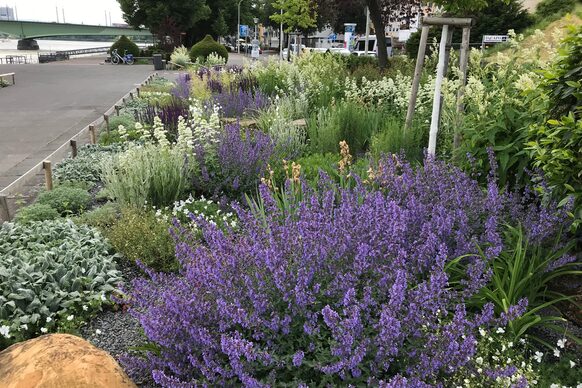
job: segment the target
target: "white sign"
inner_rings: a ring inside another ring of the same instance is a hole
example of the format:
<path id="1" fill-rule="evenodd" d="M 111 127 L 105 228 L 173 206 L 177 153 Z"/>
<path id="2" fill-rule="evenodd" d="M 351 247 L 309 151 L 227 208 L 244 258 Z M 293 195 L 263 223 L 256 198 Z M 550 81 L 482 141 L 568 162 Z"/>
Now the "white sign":
<path id="1" fill-rule="evenodd" d="M 483 38 L 483 43 L 498 43 L 505 42 L 508 40 L 508 36 L 506 35 L 484 35 Z"/>

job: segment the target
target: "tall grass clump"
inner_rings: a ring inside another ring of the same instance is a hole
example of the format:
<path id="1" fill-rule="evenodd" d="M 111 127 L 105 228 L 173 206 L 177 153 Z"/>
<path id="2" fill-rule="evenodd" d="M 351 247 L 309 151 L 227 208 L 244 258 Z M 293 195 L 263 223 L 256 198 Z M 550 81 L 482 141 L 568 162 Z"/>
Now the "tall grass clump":
<path id="1" fill-rule="evenodd" d="M 102 166 L 102 179 L 110 196 L 121 204 L 142 207 L 147 204 L 158 207 L 170 205 L 184 194 L 188 185 L 188 177 L 189 165 L 183 153 L 175 149 L 159 147 L 150 144 L 133 147 L 124 153 L 113 157 Z"/>
<path id="2" fill-rule="evenodd" d="M 323 108 L 310 118 L 308 125 L 308 133 L 311 143 L 312 152 L 331 153 L 337 153 L 339 149 L 339 141 L 347 141 L 351 150 L 356 154 L 362 154 L 368 149 L 372 135 L 376 133 L 382 127 L 382 123 L 385 118 L 382 112 L 373 108 L 359 106 L 354 104 L 342 103 L 330 108 Z"/>
<path id="3" fill-rule="evenodd" d="M 373 135 L 370 144 L 370 151 L 375 160 L 383 154 L 390 154 L 404 153 L 408 160 L 422 161 L 423 156 L 423 148 L 426 143 L 425 138 L 425 132 L 421 126 L 417 124 L 413 125 L 410 129 L 405 130 L 403 121 L 397 117 L 389 116 L 384 122 L 381 130 L 377 133 Z"/>

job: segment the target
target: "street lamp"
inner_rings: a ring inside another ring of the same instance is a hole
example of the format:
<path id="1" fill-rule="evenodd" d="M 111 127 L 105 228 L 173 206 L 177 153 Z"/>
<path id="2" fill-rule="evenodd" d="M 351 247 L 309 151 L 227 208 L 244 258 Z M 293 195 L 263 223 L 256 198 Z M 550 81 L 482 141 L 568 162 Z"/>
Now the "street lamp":
<path id="1" fill-rule="evenodd" d="M 255 24 L 255 40 L 257 40 L 257 25 L 259 20 L 256 16 L 254 19 L 253 17 L 253 20 Z"/>
<path id="2" fill-rule="evenodd" d="M 237 51 L 239 55 L 240 53 L 240 10 L 241 4 L 243 0 L 239 0 L 238 5 L 238 24 L 237 37 L 237 41 L 236 43 L 237 47 Z"/>

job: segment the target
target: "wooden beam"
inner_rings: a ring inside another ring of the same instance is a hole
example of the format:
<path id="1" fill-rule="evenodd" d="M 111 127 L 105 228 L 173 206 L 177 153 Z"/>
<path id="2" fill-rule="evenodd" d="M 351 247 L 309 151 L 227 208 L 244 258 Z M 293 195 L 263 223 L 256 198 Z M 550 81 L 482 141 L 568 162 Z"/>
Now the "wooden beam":
<path id="1" fill-rule="evenodd" d="M 452 18 L 430 17 L 423 17 L 421 21 L 421 25 L 426 26 L 442 26 L 446 25 L 454 27 L 467 27 L 471 26 L 473 19 L 469 18 Z"/>
<path id="2" fill-rule="evenodd" d="M 469 55 L 470 27 L 464 27 L 463 29 L 459 63 L 461 82 L 457 96 L 457 110 L 456 108 L 457 118 L 464 112 L 464 107 L 463 100 L 467 78 L 467 72 Z M 454 149 L 456 149 L 460 146 L 461 140 L 461 134 L 459 131 L 459 125 L 455 125 L 455 128 L 453 144 Z"/>

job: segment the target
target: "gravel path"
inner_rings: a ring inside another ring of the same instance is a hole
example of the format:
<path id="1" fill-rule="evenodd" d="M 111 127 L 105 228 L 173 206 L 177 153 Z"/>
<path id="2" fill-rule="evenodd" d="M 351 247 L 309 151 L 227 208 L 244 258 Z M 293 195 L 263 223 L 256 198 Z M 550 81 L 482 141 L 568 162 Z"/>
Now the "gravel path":
<path id="1" fill-rule="evenodd" d="M 120 358 L 124 355 L 132 352 L 131 348 L 141 345 L 145 341 L 139 322 L 126 311 L 121 309 L 116 311 L 109 310 L 101 312 L 86 325 L 80 331 L 81 336 L 97 347 L 106 351 L 123 367 Z M 118 260 L 118 269 L 121 271 L 126 282 L 141 276 L 139 270 L 133 265 L 122 259 Z M 142 376 L 132 376 L 133 380 L 139 387 L 148 388 L 157 386 L 151 379 L 151 377 L 146 375 Z"/>

